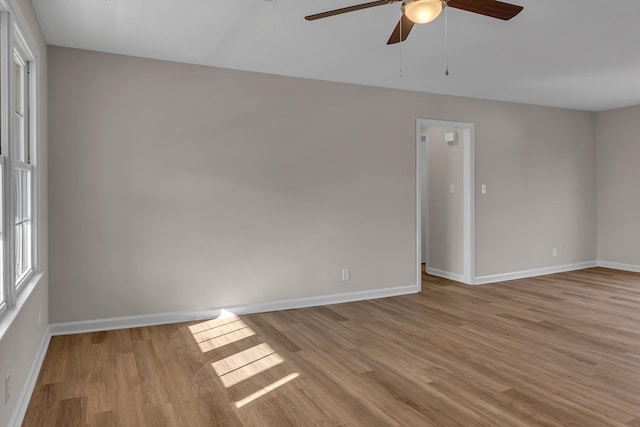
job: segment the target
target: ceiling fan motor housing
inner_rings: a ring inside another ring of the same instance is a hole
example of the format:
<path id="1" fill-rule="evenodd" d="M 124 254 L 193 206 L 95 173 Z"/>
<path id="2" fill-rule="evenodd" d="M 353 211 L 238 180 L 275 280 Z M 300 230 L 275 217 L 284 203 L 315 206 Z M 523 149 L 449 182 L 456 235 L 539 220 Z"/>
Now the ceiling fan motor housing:
<path id="1" fill-rule="evenodd" d="M 442 0 L 405 0 L 402 5 L 402 11 L 413 23 L 423 24 L 431 22 L 439 16 L 445 4 Z"/>

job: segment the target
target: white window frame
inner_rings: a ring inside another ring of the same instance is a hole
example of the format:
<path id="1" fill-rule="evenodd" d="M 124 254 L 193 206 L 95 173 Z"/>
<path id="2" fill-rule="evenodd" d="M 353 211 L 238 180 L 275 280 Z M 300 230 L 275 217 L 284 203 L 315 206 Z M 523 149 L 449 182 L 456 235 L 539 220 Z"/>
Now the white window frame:
<path id="1" fill-rule="evenodd" d="M 13 283 L 18 294 L 33 275 L 34 271 L 34 261 L 35 245 L 33 228 L 34 200 L 33 196 L 35 192 L 34 177 L 35 169 L 31 163 L 31 153 L 33 149 L 32 130 L 33 115 L 31 105 L 33 100 L 31 96 L 34 88 L 33 84 L 34 80 L 30 70 L 33 66 L 33 56 L 29 51 L 18 29 L 14 28 L 14 40 L 11 58 L 16 57 L 25 70 L 24 83 L 25 96 L 23 109 L 22 113 L 27 126 L 22 131 L 27 154 L 27 158 L 23 160 L 19 159 L 19 152 L 16 121 L 12 119 L 13 128 L 9 128 L 10 134 L 9 153 L 12 163 L 11 178 L 13 178 L 11 196 L 12 204 L 11 219 L 14 225 L 12 229 L 14 234 L 11 241 L 13 259 L 11 265 L 13 272 Z M 30 224 L 29 230 L 28 255 L 29 267 L 18 276 L 16 261 L 17 261 L 15 232 L 16 224 L 14 220 L 18 206 L 16 175 L 17 171 L 25 171 L 29 173 L 29 200 L 27 200 L 28 220 Z M 10 93 L 13 97 L 12 102 L 15 98 L 17 90 L 16 74 L 12 70 L 9 77 L 15 80 L 11 84 Z M 13 103 L 9 114 L 15 114 L 15 109 Z"/>
<path id="2" fill-rule="evenodd" d="M 6 53 L 12 52 L 10 40 L 10 20 L 8 12 L 2 11 L 0 14 L 0 147 L 1 151 L 0 158 L 0 162 L 2 166 L 2 186 L 0 195 L 2 208 L 0 212 L 0 219 L 2 222 L 2 228 L 0 236 L 0 248 L 2 255 L 0 269 L 2 273 L 0 277 L 0 285 L 2 288 L 3 299 L 0 303 L 0 317 L 15 303 L 16 293 L 13 289 L 13 286 L 7 286 L 9 277 L 9 273 L 6 268 L 8 258 L 6 249 L 7 236 L 5 231 L 7 219 L 6 211 L 9 205 L 6 195 L 7 183 L 7 162 L 9 134 L 9 115 L 7 110 L 10 106 L 11 96 L 10 98 L 9 87 L 10 60 L 13 58 Z"/>
<path id="3" fill-rule="evenodd" d="M 34 282 L 39 271 L 37 258 L 38 222 L 37 196 L 38 192 L 37 141 L 37 108 L 38 102 L 37 67 L 37 47 L 15 2 L 10 0 L 0 0 L 0 168 L 0 259 L 0 284 L 3 298 L 0 302 L 0 320 L 9 312 L 13 312 L 11 319 L 22 304 L 21 293 Z M 17 204 L 16 171 L 21 169 L 30 171 L 30 198 L 28 202 L 30 223 L 30 249 L 31 267 L 18 278 L 16 277 L 15 224 Z M 24 130 L 29 156 L 25 161 L 19 161 L 16 144 L 16 126 L 14 102 L 16 91 L 16 79 L 14 67 L 14 51 L 28 67 L 25 85 L 26 92 L 24 114 L 27 125 Z M 26 32 L 21 31 L 23 27 Z"/>

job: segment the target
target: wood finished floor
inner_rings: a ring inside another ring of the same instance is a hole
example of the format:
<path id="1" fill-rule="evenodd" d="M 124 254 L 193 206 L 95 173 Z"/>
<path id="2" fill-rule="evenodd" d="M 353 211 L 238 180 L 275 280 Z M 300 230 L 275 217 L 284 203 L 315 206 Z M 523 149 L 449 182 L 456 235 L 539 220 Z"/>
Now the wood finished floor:
<path id="1" fill-rule="evenodd" d="M 422 294 L 353 303 L 178 324 L 57 337 L 52 338 L 23 426 L 371 426 L 640 426 L 640 275 L 598 268 L 483 286 L 471 287 L 424 275 Z"/>

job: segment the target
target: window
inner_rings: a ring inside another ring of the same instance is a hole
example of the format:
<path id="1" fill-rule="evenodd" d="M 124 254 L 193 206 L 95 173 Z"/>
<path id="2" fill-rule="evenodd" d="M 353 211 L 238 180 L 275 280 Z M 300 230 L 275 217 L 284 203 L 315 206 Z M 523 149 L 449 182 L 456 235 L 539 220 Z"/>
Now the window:
<path id="1" fill-rule="evenodd" d="M 4 3 L 0 0 L 0 72 L 0 317 L 5 312 L 15 307 L 21 292 L 31 283 L 36 269 L 35 246 L 35 205 L 37 168 L 35 144 L 35 112 L 36 108 L 35 59 L 33 51 L 21 32 L 10 9 L 2 11 Z"/>
<path id="2" fill-rule="evenodd" d="M 25 60 L 25 55 L 16 47 L 13 57 L 14 78 L 13 105 L 14 124 L 12 142 L 13 153 L 15 197 L 14 210 L 15 215 L 14 234 L 14 252 L 15 286 L 19 289 L 32 272 L 32 253 L 31 230 L 32 222 L 31 218 L 32 170 L 30 155 L 29 120 L 29 69 L 30 63 Z"/>
<path id="3" fill-rule="evenodd" d="M 4 150 L 0 150 L 0 317 L 7 308 L 7 293 L 5 288 L 4 271 L 4 243 L 5 239 L 3 226 L 4 222 L 4 212 L 5 206 L 4 199 L 4 185 L 5 161 Z"/>

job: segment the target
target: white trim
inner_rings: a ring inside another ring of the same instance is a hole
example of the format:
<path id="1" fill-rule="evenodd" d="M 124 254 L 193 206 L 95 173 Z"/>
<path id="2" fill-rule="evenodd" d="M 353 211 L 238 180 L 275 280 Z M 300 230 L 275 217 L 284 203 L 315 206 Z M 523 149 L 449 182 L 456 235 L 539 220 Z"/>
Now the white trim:
<path id="1" fill-rule="evenodd" d="M 11 150 L 10 146 L 11 136 L 8 130 L 13 127 L 10 117 L 12 94 L 11 75 L 12 55 L 11 40 L 14 32 L 7 29 L 11 28 L 10 12 L 2 11 L 0 18 L 0 52 L 8 52 L 0 56 L 0 93 L 0 105 L 8 108 L 0 108 L 0 117 L 1 127 L 0 134 L 3 160 L 2 177 L 2 212 L 0 216 L 3 223 L 2 229 L 3 235 L 1 252 L 2 256 L 2 282 L 0 286 L 4 286 L 4 299 L 10 309 L 15 306 L 16 294 L 11 267 L 13 247 L 13 228 L 12 195 L 13 191 L 12 182 L 13 173 L 10 156 Z M 5 330 L 0 329 L 0 338 Z"/>
<path id="2" fill-rule="evenodd" d="M 195 321 L 213 318 L 220 316 L 221 309 L 161 313 L 98 319 L 83 321 L 58 323 L 50 324 L 51 336 L 85 333 L 121 329 L 133 328 L 166 324 Z"/>
<path id="3" fill-rule="evenodd" d="M 33 362 L 28 374 L 27 379 L 23 386 L 12 415 L 9 420 L 8 427 L 19 427 L 22 423 L 25 415 L 40 371 L 48 348 L 51 337 L 51 334 L 49 328 L 47 328 L 36 357 Z"/>
<path id="4" fill-rule="evenodd" d="M 463 130 L 464 145 L 463 157 L 464 207 L 464 245 L 463 249 L 464 253 L 464 265 L 468 266 L 464 272 L 464 283 L 469 284 L 474 284 L 473 279 L 475 276 L 475 190 L 475 125 L 471 124 Z"/>
<path id="5" fill-rule="evenodd" d="M 421 228 L 422 216 L 422 193 L 421 180 L 422 182 L 421 172 L 426 173 L 421 166 L 423 154 L 421 139 L 422 135 L 420 122 L 418 119 L 416 122 L 416 165 L 416 218 L 416 271 L 416 287 L 420 293 L 422 289 L 422 232 Z"/>
<path id="6" fill-rule="evenodd" d="M 14 168 L 20 170 L 30 172 L 34 171 L 33 170 L 33 166 L 30 164 L 20 161 L 16 161 L 14 164 Z"/>
<path id="7" fill-rule="evenodd" d="M 17 279 L 14 285 L 18 294 L 22 291 L 23 287 L 28 283 L 35 273 L 35 272 L 32 267 L 30 269 L 26 271 L 18 278 Z"/>
<path id="8" fill-rule="evenodd" d="M 420 227 L 424 224 L 428 225 L 429 217 L 429 176 L 428 172 L 429 168 L 429 152 L 428 148 L 429 140 L 429 132 L 420 132 L 419 137 L 420 138 L 418 143 L 420 148 L 418 154 L 420 158 L 420 185 L 424 184 L 425 188 L 419 189 L 420 204 Z M 420 256 L 420 263 L 427 265 L 429 258 L 429 226 L 421 228 L 419 235 L 421 239 L 420 246 L 422 252 Z M 421 141 L 423 137 L 425 141 Z"/>
<path id="9" fill-rule="evenodd" d="M 39 143 L 40 138 L 39 129 L 40 90 L 39 73 L 39 57 L 35 56 L 29 63 L 29 126 L 29 164 L 31 168 L 31 203 L 30 207 L 31 229 L 31 266 L 34 271 L 38 271 L 40 267 L 38 254 L 40 250 L 39 246 L 40 214 L 38 201 L 40 192 Z"/>
<path id="10" fill-rule="evenodd" d="M 598 260 L 597 262 L 597 266 L 607 268 L 618 270 L 633 272 L 640 272 L 640 265 L 636 265 L 620 263 L 612 262 L 608 261 Z"/>
<path id="11" fill-rule="evenodd" d="M 6 10 L 7 10 L 15 17 L 14 24 L 14 28 L 20 29 L 20 36 L 23 42 L 28 49 L 34 60 L 40 56 L 39 47 L 23 14 L 21 8 L 18 4 L 18 0 L 0 0 L 0 5 L 4 4 Z"/>
<path id="12" fill-rule="evenodd" d="M 17 90 L 13 65 L 16 58 L 20 64 L 29 64 L 29 68 L 25 70 L 25 111 L 22 112 L 29 127 L 25 132 L 25 142 L 29 144 L 30 158 L 35 164 L 37 135 L 38 85 L 36 78 L 36 72 L 38 61 L 38 47 L 33 38 L 29 27 L 23 17 L 20 8 L 15 0 L 0 0 L 0 8 L 4 8 L 0 18 L 0 49 L 3 53 L 0 59 L 0 73 L 3 77 L 0 83 L 0 90 L 3 94 L 0 103 L 4 107 L 0 119 L 2 123 L 3 167 L 2 192 L 3 266 L 2 275 L 5 294 L 5 301 L 10 309 L 16 306 L 21 293 L 35 271 L 36 266 L 37 236 L 37 225 L 35 220 L 38 215 L 35 201 L 38 196 L 37 173 L 34 167 L 17 161 L 15 144 L 16 128 L 14 120 L 10 119 L 14 110 L 10 106 Z M 20 280 L 15 280 L 15 224 L 11 225 L 15 216 L 17 202 L 15 170 L 30 170 L 30 189 L 31 200 L 29 200 L 30 236 L 31 237 L 29 254 L 30 268 L 35 270 L 22 276 Z"/>
<path id="13" fill-rule="evenodd" d="M 474 284 L 476 254 L 475 253 L 475 123 L 436 120 L 419 118 L 416 121 L 416 144 L 420 148 L 421 125 L 430 126 L 463 129 L 463 181 L 464 185 L 463 194 L 464 223 L 463 240 L 463 258 L 464 272 L 462 276 L 462 280 L 452 279 L 467 284 Z M 416 217 L 417 249 L 417 268 L 420 273 L 422 260 L 421 253 L 421 240 L 422 236 L 421 223 L 421 194 L 420 163 L 418 158 L 416 164 Z M 419 157 L 419 148 L 416 151 L 416 157 Z M 426 205 L 428 206 L 428 199 Z"/>
<path id="14" fill-rule="evenodd" d="M 217 308 L 195 311 L 172 312 L 133 316 L 111 318 L 51 324 L 49 330 L 52 336 L 119 329 L 202 320 L 218 317 L 223 310 L 239 315 L 310 307 L 381 298 L 411 294 L 419 292 L 415 285 L 405 286 L 322 296 L 261 303 Z"/>
<path id="15" fill-rule="evenodd" d="M 12 306 L 7 304 L 7 308 L 0 319 L 0 341 L 2 340 L 7 331 L 8 331 L 20 312 L 21 309 L 37 286 L 39 286 L 41 281 L 45 274 L 45 272 L 40 272 L 30 277 L 30 278 L 23 286 L 23 288 L 17 296 L 16 303 Z"/>
<path id="16" fill-rule="evenodd" d="M 595 267 L 599 264 L 595 260 L 586 262 L 562 265 L 514 272 L 491 275 L 481 276 L 475 277 L 474 284 L 479 285 L 499 282 L 519 279 L 546 275 L 571 271 Z"/>
<path id="17" fill-rule="evenodd" d="M 466 284 L 464 275 L 450 272 L 429 267 L 427 267 L 427 274 L 447 279 L 455 281 Z"/>

